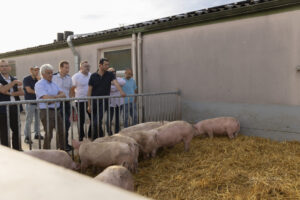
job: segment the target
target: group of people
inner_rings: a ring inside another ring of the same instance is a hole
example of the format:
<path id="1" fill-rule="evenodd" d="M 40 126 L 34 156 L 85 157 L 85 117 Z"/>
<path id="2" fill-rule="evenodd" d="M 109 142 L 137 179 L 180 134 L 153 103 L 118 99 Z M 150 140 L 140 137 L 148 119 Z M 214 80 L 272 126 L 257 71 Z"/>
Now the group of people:
<path id="1" fill-rule="evenodd" d="M 6 60 L 0 60 L 0 102 L 11 101 L 20 101 L 20 96 L 24 96 L 24 100 L 36 100 L 45 99 L 49 101 L 42 103 L 26 103 L 26 119 L 24 132 L 25 138 L 25 143 L 31 144 L 31 125 L 34 117 L 35 118 L 34 127 L 35 134 L 34 139 L 44 139 L 43 148 L 50 149 L 53 129 L 56 128 L 56 142 L 57 148 L 68 151 L 73 148 L 68 142 L 68 134 L 71 123 L 70 122 L 72 105 L 68 99 L 73 97 L 78 98 L 75 103 L 75 107 L 77 111 L 79 120 L 79 139 L 81 142 L 86 135 L 92 139 L 105 136 L 101 124 L 102 126 L 102 119 L 106 111 L 107 115 L 106 125 L 108 134 L 112 134 L 110 123 L 115 115 L 115 133 L 119 132 L 120 128 L 120 113 L 124 111 L 124 127 L 128 127 L 129 115 L 132 119 L 132 125 L 137 124 L 137 110 L 135 102 L 135 98 L 125 96 L 137 93 L 136 81 L 132 78 L 133 74 L 130 68 L 126 69 L 125 74 L 125 78 L 116 77 L 116 70 L 109 66 L 109 60 L 105 58 L 100 59 L 98 68 L 95 73 L 90 73 L 90 66 L 88 62 L 84 61 L 80 63 L 80 70 L 71 77 L 69 74 L 69 64 L 66 60 L 59 63 L 59 71 L 55 74 L 53 67 L 49 64 L 45 64 L 41 66 L 32 66 L 30 69 L 30 74 L 24 78 L 22 82 L 10 75 L 11 67 Z M 22 106 L 10 105 L 8 113 L 5 105 L 0 107 L 0 135 L 1 145 L 9 146 L 8 128 L 12 129 L 12 145 L 14 149 L 21 150 L 19 142 L 19 121 L 18 112 L 22 110 Z M 84 126 L 86 114 L 87 114 L 91 122 L 88 129 L 88 133 L 85 133 Z M 87 99 L 86 97 L 94 97 L 109 96 L 113 97 L 117 96 L 126 97 L 126 98 Z M 45 136 L 40 135 L 40 126 L 39 117 L 44 128 Z M 64 99 L 59 101 L 51 101 L 51 99 Z M 9 128 L 7 121 L 9 119 Z"/>

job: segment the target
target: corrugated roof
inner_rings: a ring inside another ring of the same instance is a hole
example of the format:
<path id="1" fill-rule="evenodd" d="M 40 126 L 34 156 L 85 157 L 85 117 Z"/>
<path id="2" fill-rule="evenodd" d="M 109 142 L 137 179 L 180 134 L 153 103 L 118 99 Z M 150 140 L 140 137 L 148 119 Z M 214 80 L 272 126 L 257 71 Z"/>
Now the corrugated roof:
<path id="1" fill-rule="evenodd" d="M 155 31 L 198 23 L 221 19 L 224 18 L 253 13 L 279 8 L 296 5 L 300 5 L 300 0 L 247 0 L 229 4 L 194 11 L 162 18 L 152 20 L 121 27 L 101 31 L 93 33 L 85 34 L 81 34 L 81 36 L 77 37 L 73 40 L 74 46 L 79 45 L 111 39 L 130 36 L 133 32 L 146 32 Z M 4 53 L 0 54 L 0 58 L 3 58 L 26 54 L 35 53 L 68 47 L 66 41 L 61 41 L 48 44 Z"/>

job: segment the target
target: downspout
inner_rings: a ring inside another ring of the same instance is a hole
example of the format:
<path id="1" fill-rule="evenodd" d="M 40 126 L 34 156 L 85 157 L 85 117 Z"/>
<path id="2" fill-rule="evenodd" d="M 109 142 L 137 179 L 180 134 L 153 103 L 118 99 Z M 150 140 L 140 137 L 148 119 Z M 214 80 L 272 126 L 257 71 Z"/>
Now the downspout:
<path id="1" fill-rule="evenodd" d="M 142 93 L 143 92 L 142 77 L 142 36 L 140 32 L 138 33 L 138 37 L 137 54 L 137 59 L 138 81 L 138 93 Z"/>
<path id="2" fill-rule="evenodd" d="M 69 37 L 68 35 L 67 42 L 67 43 L 71 50 L 74 56 L 74 62 L 75 72 L 79 71 L 80 67 L 79 64 L 80 66 L 80 55 L 76 50 L 72 42 L 72 39 L 76 36 L 78 35 L 70 35 Z"/>
<path id="3" fill-rule="evenodd" d="M 142 94 L 143 90 L 142 72 L 142 37 L 141 32 L 139 32 L 137 42 L 138 42 L 137 47 L 137 61 L 138 81 L 138 93 L 141 94 Z M 139 98 L 138 109 L 139 115 L 137 116 L 141 116 L 139 118 L 139 123 L 142 123 L 143 117 L 143 103 L 142 98 Z"/>
<path id="4" fill-rule="evenodd" d="M 136 50 L 136 35 L 134 32 L 132 35 L 131 55 L 132 64 L 133 78 L 135 81 L 137 77 L 136 71 L 137 73 L 136 64 L 136 57 L 137 59 Z"/>

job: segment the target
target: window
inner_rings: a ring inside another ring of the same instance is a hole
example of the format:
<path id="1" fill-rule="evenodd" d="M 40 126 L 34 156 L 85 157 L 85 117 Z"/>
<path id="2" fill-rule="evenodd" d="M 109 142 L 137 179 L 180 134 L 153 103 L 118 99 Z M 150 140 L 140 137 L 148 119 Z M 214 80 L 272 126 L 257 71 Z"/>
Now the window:
<path id="1" fill-rule="evenodd" d="M 132 64 L 131 63 L 131 49 L 121 49 L 123 50 L 108 51 L 104 52 L 104 57 L 108 59 L 110 64 L 110 67 L 114 67 L 117 71 L 125 70 L 127 68 L 131 68 Z"/>
<path id="2" fill-rule="evenodd" d="M 14 77 L 16 76 L 16 62 L 12 60 L 8 60 L 8 63 L 11 67 L 11 71 L 10 75 Z"/>

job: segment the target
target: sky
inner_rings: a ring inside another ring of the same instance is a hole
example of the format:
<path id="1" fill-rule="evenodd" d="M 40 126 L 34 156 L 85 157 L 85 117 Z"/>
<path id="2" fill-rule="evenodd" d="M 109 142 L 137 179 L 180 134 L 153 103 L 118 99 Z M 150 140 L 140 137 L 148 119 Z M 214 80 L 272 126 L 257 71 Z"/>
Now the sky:
<path id="1" fill-rule="evenodd" d="M 28 0 L 24 1 L 20 0 L 5 0 L 0 3 L 1 10 L 0 13 L 1 24 L 0 45 L 0 53 L 32 47 L 44 44 L 52 43 L 57 36 L 57 32 L 72 31 L 76 34 L 90 33 L 132 24 L 183 13 L 235 2 L 234 0 L 110 0 L 106 1 L 102 0 L 86 0 L 82 1 L 68 0 Z"/>

